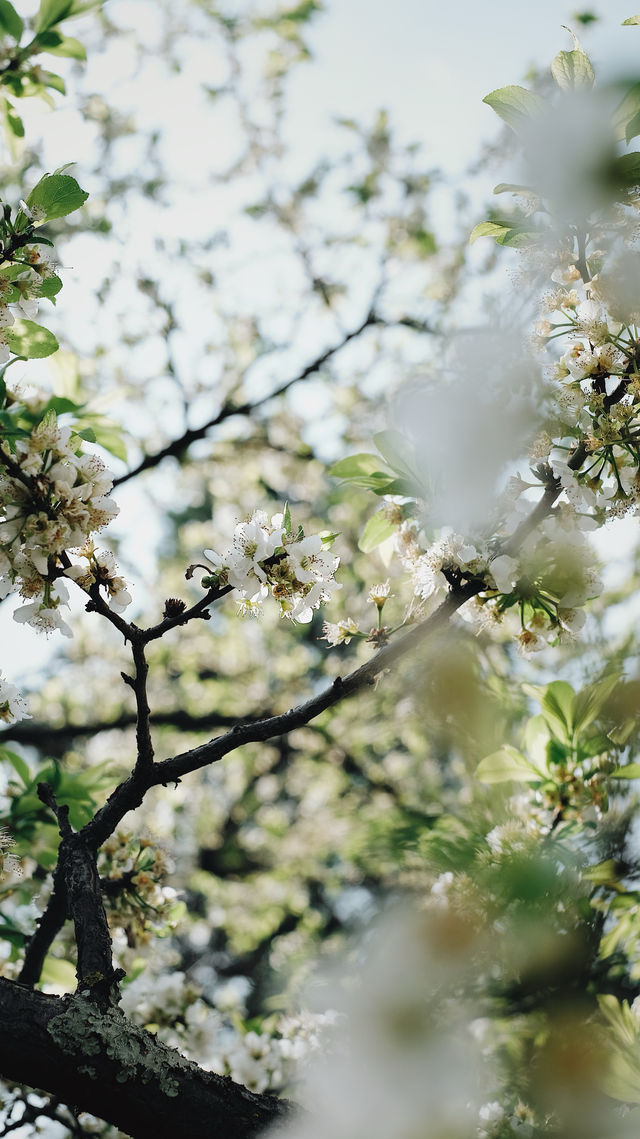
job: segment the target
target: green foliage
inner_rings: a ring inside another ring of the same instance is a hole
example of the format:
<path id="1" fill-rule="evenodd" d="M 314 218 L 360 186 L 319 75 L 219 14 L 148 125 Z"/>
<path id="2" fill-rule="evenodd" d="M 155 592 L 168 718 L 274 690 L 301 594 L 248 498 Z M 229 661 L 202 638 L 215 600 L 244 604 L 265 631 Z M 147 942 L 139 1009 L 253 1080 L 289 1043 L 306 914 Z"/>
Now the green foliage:
<path id="1" fill-rule="evenodd" d="M 484 97 L 483 102 L 487 103 L 517 134 L 529 120 L 539 115 L 545 107 L 545 101 L 539 96 L 518 85 L 513 85 L 495 90 Z"/>
<path id="2" fill-rule="evenodd" d="M 75 179 L 68 174 L 45 174 L 31 192 L 27 200 L 27 204 L 31 209 L 41 211 L 41 221 L 49 221 L 65 216 L 81 207 L 88 198 L 88 193 L 82 190 Z"/>
<path id="3" fill-rule="evenodd" d="M 19 42 L 23 33 L 24 25 L 22 20 L 9 0 L 0 0 L 0 31 L 6 33 Z"/>
<path id="4" fill-rule="evenodd" d="M 10 349 L 18 356 L 26 358 L 44 358 L 49 356 L 57 350 L 59 346 L 57 339 L 50 331 L 30 320 L 24 319 L 16 321 L 7 333 L 7 337 Z"/>
<path id="5" fill-rule="evenodd" d="M 581 50 L 577 48 L 571 51 L 562 51 L 557 54 L 551 66 L 553 76 L 559 87 L 565 90 L 576 90 L 584 87 L 591 88 L 595 81 L 595 75 L 589 57 Z"/>

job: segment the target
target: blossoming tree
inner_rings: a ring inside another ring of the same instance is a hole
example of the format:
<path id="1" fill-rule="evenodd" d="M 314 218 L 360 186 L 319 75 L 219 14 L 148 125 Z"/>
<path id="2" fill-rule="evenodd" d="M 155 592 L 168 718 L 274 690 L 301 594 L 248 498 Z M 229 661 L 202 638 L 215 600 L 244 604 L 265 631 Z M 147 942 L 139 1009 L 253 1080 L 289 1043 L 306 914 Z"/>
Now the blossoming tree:
<path id="1" fill-rule="evenodd" d="M 362 149 L 285 191 L 272 172 L 282 158 L 279 130 L 287 71 L 308 52 L 304 34 L 318 4 L 224 16 L 215 5 L 193 6 L 193 34 L 216 31 L 246 146 L 216 179 L 241 189 L 243 219 L 286 235 L 304 286 L 291 323 L 331 334 L 301 365 L 269 371 L 282 319 L 267 289 L 261 319 L 215 310 L 220 368 L 212 375 L 206 339 L 197 383 L 177 350 L 183 283 L 153 279 L 147 250 L 135 283 L 149 310 L 123 347 L 144 344 L 150 321 L 168 346 L 158 375 L 121 380 L 130 446 L 98 397 L 123 363 L 96 344 L 94 373 L 41 322 L 66 281 L 55 248 L 78 237 L 67 218 L 90 217 L 91 200 L 65 165 L 34 179 L 21 146 L 21 98 L 64 91 L 64 81 L 33 61 L 39 55 L 85 58 L 66 22 L 99 7 L 79 0 L 43 0 L 31 21 L 1 0 L 3 114 L 16 159 L 0 221 L 0 599 L 17 623 L 70 642 L 62 682 L 56 665 L 27 703 L 6 660 L 0 684 L 3 784 L 0 1047 L 5 1132 L 46 1120 L 73 1133 L 251 1136 L 277 1124 L 290 1136 L 349 1135 L 445 1136 L 633 1134 L 640 1091 L 640 1017 L 636 1005 L 639 902 L 630 782 L 638 776 L 635 639 L 615 641 L 606 615 L 634 594 L 635 578 L 607 597 L 588 535 L 637 509 L 640 287 L 637 258 L 638 153 L 621 149 L 640 133 L 640 88 L 597 90 L 592 65 L 577 38 L 533 89 L 502 87 L 485 98 L 517 138 L 527 182 L 499 185 L 517 204 L 466 231 L 520 251 L 522 328 L 495 318 L 491 330 L 456 331 L 454 303 L 465 255 L 457 245 L 440 251 L 425 217 L 429 181 L 412 152 L 395 152 L 384 115 L 367 132 L 348 122 Z M 315 950 L 334 956 L 355 926 L 387 907 L 389 896 L 412 900 L 369 945 L 348 1015 L 300 1006 Z M 435 344 L 433 375 L 401 386 L 382 422 L 358 377 L 384 350 L 415 370 L 415 342 Z M 117 528 L 118 500 L 140 486 L 126 506 L 140 528 L 153 497 L 170 516 L 148 579 L 121 572 L 131 547 Z M 318 460 L 328 436 L 299 442 L 308 425 L 286 399 L 320 374 L 343 413 L 333 464 Z M 243 51 L 266 35 L 266 114 L 254 120 L 243 86 Z M 316 244 L 308 234 L 337 169 L 354 213 Z M 85 121 L 99 123 L 107 168 L 129 127 L 95 95 L 84 102 Z M 387 278 L 407 263 L 432 282 L 426 309 L 395 296 Z M 329 1056 L 306 1115 L 289 1100 L 305 1099 L 299 1073 L 315 1052 Z M 121 188 L 114 174 L 93 230 L 108 236 Z M 188 241 L 179 251 L 208 296 L 215 276 Z M 86 34 L 118 40 L 118 28 L 93 11 Z M 141 164 L 143 193 L 151 201 L 162 186 Z M 48 358 L 52 375 L 35 385 L 29 369 Z M 367 282 L 351 282 L 353 249 Z M 111 278 L 102 282 L 100 305 L 112 303 Z M 573 682 L 547 677 L 562 665 Z M 218 241 L 197 236 L 221 260 Z M 377 450 L 354 450 L 363 434 Z"/>

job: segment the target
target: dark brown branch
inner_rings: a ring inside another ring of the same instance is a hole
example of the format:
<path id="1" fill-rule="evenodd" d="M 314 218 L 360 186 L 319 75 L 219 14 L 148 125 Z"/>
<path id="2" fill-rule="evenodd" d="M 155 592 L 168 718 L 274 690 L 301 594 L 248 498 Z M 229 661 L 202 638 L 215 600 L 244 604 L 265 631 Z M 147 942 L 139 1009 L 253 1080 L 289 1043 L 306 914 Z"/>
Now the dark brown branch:
<path id="1" fill-rule="evenodd" d="M 136 672 L 132 686 L 135 694 L 137 714 L 136 719 L 136 736 L 137 750 L 136 769 L 143 771 L 149 770 L 153 763 L 154 751 L 150 728 L 150 710 L 147 694 L 148 663 L 145 654 L 144 644 L 136 639 L 132 645 L 132 651 Z"/>
<path id="2" fill-rule="evenodd" d="M 67 914 L 66 890 L 63 882 L 58 878 L 54 876 L 54 888 L 46 907 L 39 919 L 34 933 L 26 946 L 23 964 L 18 979 L 24 985 L 31 986 L 37 983 L 40 978 L 45 958 L 53 941 L 64 925 Z"/>
<path id="3" fill-rule="evenodd" d="M 318 371 L 335 355 L 367 329 L 384 322 L 371 310 L 360 325 L 344 336 L 341 341 L 324 351 L 296 375 L 259 399 L 238 404 L 229 399 L 215 415 L 198 427 L 188 430 L 156 452 L 146 455 L 136 466 L 114 481 L 114 487 L 124 484 L 144 471 L 155 467 L 166 458 L 180 456 L 195 442 L 205 437 L 210 430 L 233 416 L 248 416 L 270 401 L 284 394 L 294 385 L 303 381 Z"/>
<path id="4" fill-rule="evenodd" d="M 68 909 L 74 925 L 77 954 L 77 966 L 78 990 L 89 990 L 91 997 L 105 1007 L 119 1000 L 118 981 L 123 975 L 122 970 L 113 970 L 110 933 L 102 901 L 100 882 L 96 864 L 96 854 L 90 850 L 82 834 L 73 832 L 68 820 L 69 808 L 58 804 L 51 786 L 46 783 L 38 783 L 38 797 L 52 810 L 58 820 L 61 838 L 54 880 L 67 899 Z"/>
<path id="5" fill-rule="evenodd" d="M 114 719 L 89 721 L 81 724 L 73 722 L 57 725 L 42 723 L 33 723 L 27 720 L 8 725 L 3 729 L 1 738 L 3 742 L 11 740 L 26 745 L 32 745 L 47 748 L 50 754 L 58 754 L 59 745 L 67 746 L 75 739 L 82 737 L 95 736 L 102 732 L 121 730 L 134 726 L 137 719 L 136 712 L 126 712 Z M 220 728 L 230 727 L 237 722 L 237 716 L 217 713 L 192 714 L 183 709 L 179 709 L 151 712 L 149 716 L 150 725 L 172 727 L 182 731 L 196 732 Z"/>
<path id="6" fill-rule="evenodd" d="M 482 590 L 483 582 L 475 582 L 454 590 L 431 616 L 377 652 L 369 661 L 343 678 L 339 677 L 321 693 L 288 712 L 256 721 L 238 723 L 225 734 L 190 751 L 156 763 L 146 776 L 136 771 L 118 787 L 82 831 L 92 849 L 97 849 L 115 829 L 126 813 L 140 805 L 149 787 L 178 781 L 182 776 L 219 760 L 237 748 L 247 743 L 261 741 L 283 735 L 307 723 L 323 711 L 375 682 L 375 678 L 418 645 L 426 637 L 445 627 L 453 613 L 467 600 Z"/>
<path id="7" fill-rule="evenodd" d="M 33 991 L 0 977 L 0 1070 L 6 1079 L 41 1090 L 109 1122 L 134 1139 L 171 1139 L 184 1134 L 191 1139 L 251 1139 L 272 1125 L 291 1116 L 293 1105 L 270 1096 L 253 1094 L 231 1080 L 200 1069 L 146 1031 L 131 1024 L 116 1008 L 102 1012 L 96 1005 L 77 996 L 61 998 Z"/>

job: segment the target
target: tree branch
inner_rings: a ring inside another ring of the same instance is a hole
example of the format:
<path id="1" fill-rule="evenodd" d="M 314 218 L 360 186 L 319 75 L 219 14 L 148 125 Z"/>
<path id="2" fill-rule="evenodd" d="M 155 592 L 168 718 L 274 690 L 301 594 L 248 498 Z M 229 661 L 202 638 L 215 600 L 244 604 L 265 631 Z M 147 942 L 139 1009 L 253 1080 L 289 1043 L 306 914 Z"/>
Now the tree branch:
<path id="1" fill-rule="evenodd" d="M 233 416 L 249 416 L 256 410 L 273 399 L 285 394 L 290 388 L 318 371 L 335 355 L 368 328 L 384 322 L 373 311 L 369 311 L 362 323 L 343 337 L 341 341 L 324 351 L 297 374 L 264 396 L 252 401 L 236 404 L 229 399 L 216 414 L 199 427 L 190 429 L 156 452 L 147 455 L 132 469 L 114 480 L 114 488 L 127 482 L 144 471 L 155 467 L 167 457 L 176 457 L 180 455 L 198 440 L 204 438 L 211 429 Z"/>
<path id="2" fill-rule="evenodd" d="M 96 849 L 105 841 L 129 811 L 140 805 L 146 792 L 151 786 L 178 782 L 182 776 L 217 761 L 246 743 L 262 741 L 285 734 L 307 723 L 323 711 L 375 682 L 376 677 L 413 649 L 427 637 L 444 628 L 453 614 L 467 600 L 482 590 L 483 582 L 473 582 L 454 589 L 431 616 L 380 650 L 366 663 L 344 677 L 339 677 L 321 693 L 288 712 L 260 720 L 238 723 L 226 733 L 190 751 L 156 763 L 145 776 L 135 772 L 116 789 L 96 815 L 82 830 L 91 848 Z"/>
<path id="3" fill-rule="evenodd" d="M 193 1139 L 211 1139 L 212 1135 L 227 1139 L 249 1139 L 293 1114 L 294 1105 L 267 1095 L 256 1095 L 230 1080 L 203 1070 L 160 1042 L 155 1036 L 130 1023 L 117 1008 L 101 1011 L 94 1003 L 79 996 L 61 998 L 32 991 L 15 982 L 0 977 L 0 1070 L 6 1079 L 40 1089 L 99 1117 L 136 1139 L 173 1139 L 181 1134 Z"/>
<path id="4" fill-rule="evenodd" d="M 54 811 L 59 823 L 61 838 L 55 875 L 56 883 L 63 883 L 69 911 L 73 921 L 77 951 L 77 977 L 79 990 L 88 989 L 92 998 L 105 1008 L 119 999 L 118 982 L 124 974 L 121 970 L 113 970 L 110 933 L 102 901 L 100 882 L 97 870 L 95 853 L 90 850 L 82 834 L 73 832 L 68 820 L 68 807 L 57 804 L 53 790 L 49 784 L 39 783 L 37 789 L 39 798 Z"/>

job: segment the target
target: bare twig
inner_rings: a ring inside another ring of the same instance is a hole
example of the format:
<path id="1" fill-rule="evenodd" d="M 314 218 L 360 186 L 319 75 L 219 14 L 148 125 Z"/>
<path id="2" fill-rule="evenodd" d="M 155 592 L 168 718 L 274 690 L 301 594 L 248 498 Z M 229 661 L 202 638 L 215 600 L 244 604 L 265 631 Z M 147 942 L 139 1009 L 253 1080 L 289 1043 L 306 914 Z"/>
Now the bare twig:
<path id="1" fill-rule="evenodd" d="M 216 414 L 199 427 L 190 429 L 156 452 L 146 455 L 136 466 L 114 481 L 114 487 L 124 484 L 144 471 L 155 467 L 167 457 L 180 455 L 196 441 L 205 437 L 211 429 L 233 416 L 250 416 L 253 412 L 272 400 L 284 394 L 294 385 L 303 381 L 321 369 L 326 363 L 349 343 L 358 337 L 368 328 L 384 322 L 371 310 L 357 327 L 343 337 L 341 341 L 324 351 L 298 373 L 265 395 L 253 401 L 238 404 L 229 399 Z"/>

